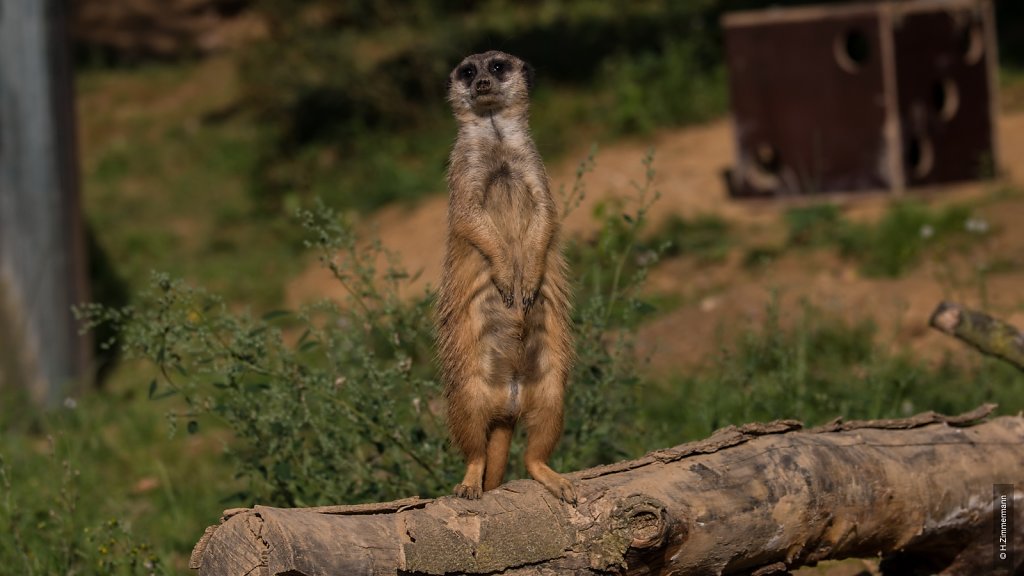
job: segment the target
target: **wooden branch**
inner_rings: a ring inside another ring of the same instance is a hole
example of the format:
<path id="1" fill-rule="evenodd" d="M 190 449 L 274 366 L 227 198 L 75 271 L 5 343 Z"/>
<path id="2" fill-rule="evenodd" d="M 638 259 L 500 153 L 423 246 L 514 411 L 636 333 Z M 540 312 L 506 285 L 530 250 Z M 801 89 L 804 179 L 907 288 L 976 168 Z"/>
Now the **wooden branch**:
<path id="1" fill-rule="evenodd" d="M 930 325 L 934 328 L 968 343 L 984 354 L 997 357 L 1024 371 L 1024 335 L 1015 327 L 981 312 L 968 309 L 951 302 L 941 302 L 930 318 Z"/>
<path id="2" fill-rule="evenodd" d="M 990 574 L 993 566 L 993 484 L 1024 484 L 1024 417 L 1004 417 L 981 422 L 995 406 L 988 405 L 954 418 L 928 413 L 904 420 L 834 423 L 806 431 L 794 420 L 725 428 L 705 440 L 651 453 L 639 459 L 569 474 L 582 500 L 576 508 L 562 503 L 531 479 L 511 482 L 473 501 L 454 498 L 410 499 L 381 504 L 300 509 L 262 507 L 226 511 L 220 525 L 209 528 L 194 549 L 190 565 L 202 575 L 453 574 L 549 575 L 560 574 L 774 574 L 827 559 L 885 556 L 882 567 L 894 574 L 910 573 L 907 566 L 923 567 L 932 574 Z M 1024 560 L 1024 523 L 1017 518 L 1008 536 L 1019 552 L 1015 568 Z M 1013 500 L 1020 511 L 1021 496 Z"/>

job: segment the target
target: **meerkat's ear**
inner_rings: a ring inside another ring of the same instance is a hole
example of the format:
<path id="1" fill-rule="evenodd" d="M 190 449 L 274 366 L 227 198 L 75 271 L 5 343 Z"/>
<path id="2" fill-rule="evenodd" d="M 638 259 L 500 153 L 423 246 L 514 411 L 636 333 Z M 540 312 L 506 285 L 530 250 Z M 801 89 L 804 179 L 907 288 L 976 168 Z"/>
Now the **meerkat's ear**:
<path id="1" fill-rule="evenodd" d="M 532 92 L 535 82 L 535 72 L 533 66 L 527 62 L 523 62 L 522 70 L 528 90 Z"/>

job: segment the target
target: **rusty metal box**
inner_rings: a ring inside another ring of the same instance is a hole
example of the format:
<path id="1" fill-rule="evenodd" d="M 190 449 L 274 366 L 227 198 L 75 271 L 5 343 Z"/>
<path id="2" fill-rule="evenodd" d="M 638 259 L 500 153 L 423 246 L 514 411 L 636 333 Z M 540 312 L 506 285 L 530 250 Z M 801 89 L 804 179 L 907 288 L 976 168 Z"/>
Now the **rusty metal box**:
<path id="1" fill-rule="evenodd" d="M 992 3 L 988 0 L 920 0 L 904 2 L 821 6 L 728 13 L 722 18 L 737 150 L 736 163 L 728 175 L 730 191 L 736 196 L 765 196 L 875 190 L 900 191 L 908 187 L 974 179 L 992 174 L 997 163 L 996 132 L 997 58 Z"/>

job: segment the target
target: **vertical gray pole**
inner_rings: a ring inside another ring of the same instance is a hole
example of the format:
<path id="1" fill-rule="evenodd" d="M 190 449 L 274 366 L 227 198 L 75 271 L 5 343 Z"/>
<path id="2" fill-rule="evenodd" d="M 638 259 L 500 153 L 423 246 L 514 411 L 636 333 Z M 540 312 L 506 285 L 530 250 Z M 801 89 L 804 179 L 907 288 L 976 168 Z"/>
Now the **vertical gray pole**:
<path id="1" fill-rule="evenodd" d="M 89 343 L 79 337 L 70 307 L 87 299 L 84 246 L 77 173 L 76 142 L 67 20 L 70 8 L 69 0 L 0 0 L 0 386 L 28 387 L 33 398 L 53 406 L 73 385 L 80 384 L 88 368 Z"/>

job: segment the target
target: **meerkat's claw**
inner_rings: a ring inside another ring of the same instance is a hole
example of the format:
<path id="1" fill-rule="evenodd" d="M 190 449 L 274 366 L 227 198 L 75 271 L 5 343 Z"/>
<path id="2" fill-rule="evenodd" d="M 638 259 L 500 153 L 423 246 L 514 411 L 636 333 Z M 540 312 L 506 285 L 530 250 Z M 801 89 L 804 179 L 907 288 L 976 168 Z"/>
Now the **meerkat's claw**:
<path id="1" fill-rule="evenodd" d="M 494 282 L 495 286 L 498 291 L 503 303 L 508 308 L 514 307 L 515 293 L 514 289 L 510 286 L 503 288 L 501 283 Z"/>
<path id="2" fill-rule="evenodd" d="M 534 296 L 524 296 L 522 299 L 522 304 L 524 311 L 529 311 L 534 302 Z"/>
<path id="3" fill-rule="evenodd" d="M 570 482 L 561 488 L 559 496 L 561 500 L 570 504 L 576 507 L 578 500 L 575 489 Z"/>
<path id="4" fill-rule="evenodd" d="M 482 492 L 481 486 L 470 486 L 463 484 L 458 484 L 454 490 L 454 495 L 458 497 L 473 500 L 480 499 Z"/>

